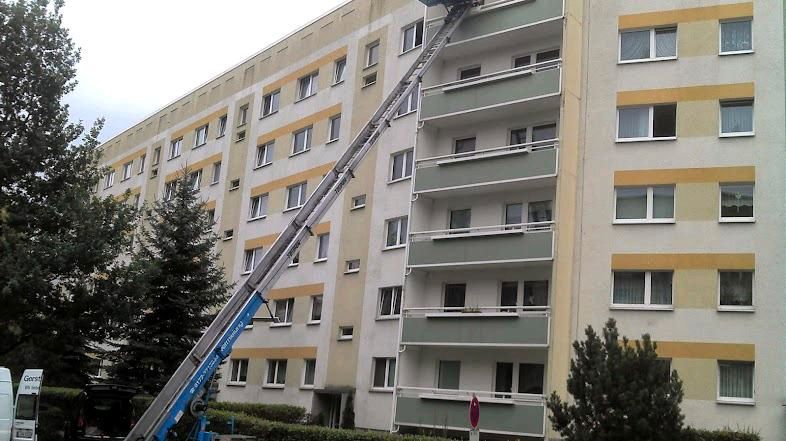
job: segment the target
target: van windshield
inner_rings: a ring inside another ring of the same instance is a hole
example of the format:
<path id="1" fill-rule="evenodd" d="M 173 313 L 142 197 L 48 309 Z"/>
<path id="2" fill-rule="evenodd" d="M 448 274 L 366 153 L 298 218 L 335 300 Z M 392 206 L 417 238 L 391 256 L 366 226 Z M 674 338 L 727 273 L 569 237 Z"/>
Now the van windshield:
<path id="1" fill-rule="evenodd" d="M 35 420 L 36 418 L 35 414 L 36 408 L 37 395 L 19 395 L 17 399 L 16 411 L 15 415 L 15 419 L 20 420 Z"/>
<path id="2" fill-rule="evenodd" d="M 133 411 L 132 405 L 129 399 L 125 399 L 113 397 L 97 396 L 99 397 L 90 397 L 87 401 L 84 408 L 85 428 L 85 435 L 92 436 L 125 436 L 132 425 Z"/>

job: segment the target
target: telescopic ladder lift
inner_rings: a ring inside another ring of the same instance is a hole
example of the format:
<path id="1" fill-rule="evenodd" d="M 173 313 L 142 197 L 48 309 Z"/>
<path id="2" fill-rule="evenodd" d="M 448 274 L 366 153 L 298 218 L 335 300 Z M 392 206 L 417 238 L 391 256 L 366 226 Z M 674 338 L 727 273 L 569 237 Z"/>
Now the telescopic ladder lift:
<path id="1" fill-rule="evenodd" d="M 332 205 L 348 182 L 354 177 L 354 172 L 376 141 L 387 128 L 401 104 L 418 86 L 424 74 L 447 43 L 472 5 L 472 0 L 421 0 L 425 5 L 444 4 L 449 10 L 442 25 L 398 84 L 382 103 L 370 120 L 361 130 L 289 224 L 276 240 L 244 283 L 232 296 L 127 436 L 124 441 L 165 441 L 170 430 L 187 411 L 197 416 L 204 412 L 205 404 L 202 400 L 208 382 L 222 360 L 229 356 L 234 343 L 262 305 L 268 304 L 265 296 L 280 276 L 283 270 L 307 238 L 313 234 L 312 229 Z"/>

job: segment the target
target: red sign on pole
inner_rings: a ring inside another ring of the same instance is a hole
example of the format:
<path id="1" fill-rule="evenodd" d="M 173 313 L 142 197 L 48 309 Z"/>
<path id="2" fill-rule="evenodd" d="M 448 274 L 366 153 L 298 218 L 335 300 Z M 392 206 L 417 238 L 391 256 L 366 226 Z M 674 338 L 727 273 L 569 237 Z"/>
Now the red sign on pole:
<path id="1" fill-rule="evenodd" d="M 479 402 L 475 394 L 473 394 L 472 399 L 470 403 L 469 410 L 469 418 L 470 424 L 473 429 L 477 429 L 479 421 L 480 413 Z"/>

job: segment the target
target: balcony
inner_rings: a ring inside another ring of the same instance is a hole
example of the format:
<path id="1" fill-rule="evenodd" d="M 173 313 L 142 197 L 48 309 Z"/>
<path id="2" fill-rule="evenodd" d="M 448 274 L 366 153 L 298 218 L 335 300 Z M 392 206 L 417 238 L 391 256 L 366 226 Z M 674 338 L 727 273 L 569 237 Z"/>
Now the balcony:
<path id="1" fill-rule="evenodd" d="M 547 307 L 494 307 L 454 308 L 405 308 L 403 316 L 401 345 L 443 346 L 474 346 L 507 348 L 522 347 L 547 347 L 549 343 L 550 315 Z"/>
<path id="2" fill-rule="evenodd" d="M 558 59 L 452 82 L 424 88 L 421 104 L 420 115 L 421 120 L 437 127 L 452 127 L 464 124 L 481 122 L 515 114 L 546 111 L 559 108 L 559 96 L 561 92 L 561 60 Z"/>
<path id="3" fill-rule="evenodd" d="M 519 188 L 526 183 L 533 185 L 544 184 L 543 179 L 555 178 L 557 174 L 558 140 L 553 139 L 537 142 L 486 149 L 456 154 L 421 159 L 416 161 L 414 193 L 431 193 L 446 192 L 446 196 L 461 189 L 463 194 L 467 192 L 501 191 Z"/>
<path id="4" fill-rule="evenodd" d="M 550 261 L 553 257 L 553 222 L 535 222 L 531 223 L 477 227 L 458 229 L 417 232 L 410 234 L 408 266 L 412 268 L 423 268 L 456 269 L 470 265 L 474 266 L 516 264 L 531 262 Z"/>
<path id="5" fill-rule="evenodd" d="M 546 409 L 543 396 L 528 394 L 506 394 L 504 398 L 497 398 L 498 394 L 486 391 L 473 391 L 399 387 L 397 393 L 394 423 L 400 426 L 418 427 L 464 431 L 469 431 L 468 413 L 469 403 L 474 393 L 482 406 L 478 427 L 482 433 L 522 436 L 543 437 L 545 433 Z"/>

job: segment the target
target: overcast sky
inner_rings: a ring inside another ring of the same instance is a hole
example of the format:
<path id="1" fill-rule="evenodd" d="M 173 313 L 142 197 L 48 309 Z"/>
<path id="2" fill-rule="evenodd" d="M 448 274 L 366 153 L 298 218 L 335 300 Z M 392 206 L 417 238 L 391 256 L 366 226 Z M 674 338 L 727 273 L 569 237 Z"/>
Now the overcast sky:
<path id="1" fill-rule="evenodd" d="M 106 117 L 106 123 L 100 138 L 103 142 L 159 109 L 336 6 L 345 0 L 289 0 L 280 2 L 269 0 L 139 0 L 131 1 L 67 0 L 63 12 L 65 24 L 77 46 L 81 48 L 81 59 L 77 72 L 78 86 L 66 99 L 73 120 L 83 120 L 88 127 L 97 117 Z"/>

